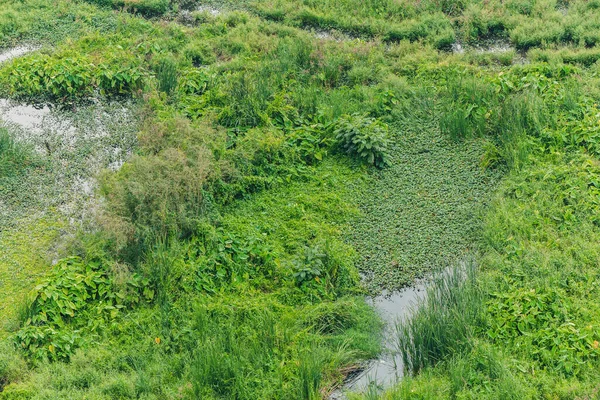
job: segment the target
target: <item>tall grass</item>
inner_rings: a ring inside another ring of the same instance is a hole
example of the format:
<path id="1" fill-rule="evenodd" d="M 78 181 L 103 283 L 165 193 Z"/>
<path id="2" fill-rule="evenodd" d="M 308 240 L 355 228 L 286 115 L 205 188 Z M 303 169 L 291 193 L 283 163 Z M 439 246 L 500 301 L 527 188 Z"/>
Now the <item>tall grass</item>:
<path id="1" fill-rule="evenodd" d="M 281 326 L 275 314 L 267 309 L 246 310 L 242 312 L 229 311 L 225 313 L 212 311 L 210 306 L 200 306 L 196 314 L 195 329 L 198 339 L 192 369 L 193 390 L 195 398 L 215 396 L 222 398 L 253 399 L 257 396 L 266 396 L 280 398 L 294 398 L 311 400 L 320 398 L 319 390 L 323 382 L 325 364 L 328 357 L 325 349 L 314 343 L 301 346 L 301 350 L 291 366 L 295 371 L 293 380 L 285 385 L 286 375 L 292 372 L 286 364 L 286 358 L 294 356 L 284 354 L 288 339 L 285 326 Z M 283 332 L 278 332 L 278 326 Z"/>
<path id="2" fill-rule="evenodd" d="M 419 300 L 411 314 L 405 319 L 397 323 L 397 344 L 407 371 L 414 374 L 451 356 L 469 350 L 472 346 L 472 340 L 477 326 L 482 323 L 483 294 L 476 280 L 477 268 L 473 262 L 467 262 L 440 273 L 434 278 L 423 299 Z"/>
<path id="3" fill-rule="evenodd" d="M 25 168 L 26 168 L 30 161 L 30 153 L 27 148 L 13 139 L 6 129 L 0 128 L 0 179 L 13 177 Z"/>
<path id="4" fill-rule="evenodd" d="M 176 88 L 178 81 L 178 74 L 177 65 L 175 61 L 171 58 L 164 58 L 158 61 L 156 68 L 156 76 L 158 83 L 158 89 L 159 91 L 167 94 L 167 96 L 171 96 Z"/>
<path id="5" fill-rule="evenodd" d="M 442 97 L 441 101 L 442 109 L 439 122 L 441 131 L 449 135 L 454 140 L 483 136 L 487 129 L 487 117 L 494 95 L 492 86 L 473 77 L 457 77 L 452 75 L 447 78 L 448 83 L 445 91 L 442 92 Z"/>
<path id="6" fill-rule="evenodd" d="M 541 137 L 544 128 L 549 124 L 550 119 L 542 98 L 534 92 L 523 92 L 509 97 L 505 99 L 500 108 L 494 131 L 501 158 L 509 169 L 517 169 L 525 164 L 529 155 L 534 149 L 533 139 Z"/>

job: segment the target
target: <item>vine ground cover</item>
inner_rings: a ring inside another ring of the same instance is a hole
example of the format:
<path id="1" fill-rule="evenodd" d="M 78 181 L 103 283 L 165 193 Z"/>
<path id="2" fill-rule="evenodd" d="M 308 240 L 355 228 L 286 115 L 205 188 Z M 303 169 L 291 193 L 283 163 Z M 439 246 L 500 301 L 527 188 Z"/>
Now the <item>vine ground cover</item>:
<path id="1" fill-rule="evenodd" d="M 397 290 L 437 270 L 441 266 L 453 264 L 478 252 L 481 244 L 481 218 L 499 177 L 497 173 L 482 170 L 480 160 L 484 152 L 482 140 L 456 143 L 440 132 L 432 112 L 432 116 L 418 122 L 409 119 L 407 123 L 394 125 L 394 144 L 389 168 L 374 173 L 370 184 L 361 197 L 362 218 L 353 226 L 351 239 L 360 255 L 359 267 L 366 279 L 365 283 L 373 293 L 383 290 Z"/>

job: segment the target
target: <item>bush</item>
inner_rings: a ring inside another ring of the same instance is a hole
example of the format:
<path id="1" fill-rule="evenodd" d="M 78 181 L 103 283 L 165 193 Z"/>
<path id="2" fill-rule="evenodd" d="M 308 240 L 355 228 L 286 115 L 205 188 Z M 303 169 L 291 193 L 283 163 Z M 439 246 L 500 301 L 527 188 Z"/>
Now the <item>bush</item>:
<path id="1" fill-rule="evenodd" d="M 79 332 L 71 327 L 66 329 L 65 325 L 72 323 L 87 325 L 92 332 L 104 319 L 114 317 L 118 311 L 117 297 L 112 289 L 112 282 L 101 262 L 98 259 L 85 264 L 80 258 L 72 257 L 61 261 L 54 267 L 51 275 L 42 283 L 35 288 L 33 301 L 29 304 L 22 317 L 27 319 L 21 321 L 23 325 L 15 337 L 17 343 L 29 358 L 36 360 L 68 360 L 75 349 L 81 344 L 82 338 Z M 93 311 L 90 307 L 91 303 L 97 306 Z"/>
<path id="2" fill-rule="evenodd" d="M 119 8 L 124 7 L 142 15 L 146 17 L 158 17 L 163 15 L 169 10 L 170 4 L 170 0 L 113 0 L 113 7 L 117 7 Z"/>
<path id="3" fill-rule="evenodd" d="M 388 127 L 383 123 L 373 118 L 357 114 L 345 115 L 339 118 L 335 131 L 336 139 L 341 149 L 347 153 L 356 157 L 362 161 L 379 168 L 383 168 L 389 164 L 389 148 Z"/>
<path id="4" fill-rule="evenodd" d="M 570 299 L 560 290 L 553 288 L 526 289 L 520 288 L 513 288 L 510 292 L 494 294 L 488 303 L 488 311 L 491 317 L 491 325 L 488 334 L 493 341 L 504 344 L 511 343 L 515 348 L 528 349 L 528 356 L 537 361 L 544 366 L 553 369 L 561 374 L 569 376 L 578 374 L 587 367 L 590 361 L 597 360 L 600 355 L 598 344 L 600 337 L 592 326 L 579 326 L 573 322 L 581 318 L 577 311 L 570 303 Z"/>
<path id="5" fill-rule="evenodd" d="M 104 221 L 119 243 L 124 244 L 133 241 L 142 243 L 149 239 L 172 234 L 190 235 L 203 214 L 203 196 L 204 186 L 211 171 L 212 155 L 206 148 L 199 146 L 187 152 L 177 148 L 169 147 L 154 155 L 143 156 L 135 156 L 116 173 L 104 175 L 102 186 L 102 193 L 107 199 L 110 212 Z"/>
<path id="6" fill-rule="evenodd" d="M 206 42 L 198 41 L 194 41 L 189 44 L 184 50 L 184 56 L 191 61 L 194 66 L 197 67 L 205 65 L 210 65 L 216 61 L 216 57 L 210 45 Z"/>
<path id="7" fill-rule="evenodd" d="M 105 95 L 116 95 L 133 94 L 143 87 L 144 74 L 131 60 L 123 59 L 110 65 L 101 63 L 97 65 L 93 64 L 86 56 L 65 54 L 50 56 L 43 54 L 38 54 L 31 56 L 17 59 L 0 69 L 0 89 L 5 95 L 39 102 L 45 99 L 52 100 L 73 100 L 92 97 L 98 91 Z"/>

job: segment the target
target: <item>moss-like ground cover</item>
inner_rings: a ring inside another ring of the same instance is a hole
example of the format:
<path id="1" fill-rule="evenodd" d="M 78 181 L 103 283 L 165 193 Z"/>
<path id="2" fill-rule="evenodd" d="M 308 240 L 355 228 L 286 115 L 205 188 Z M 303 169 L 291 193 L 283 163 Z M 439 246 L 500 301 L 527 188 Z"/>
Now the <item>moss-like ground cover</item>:
<path id="1" fill-rule="evenodd" d="M 413 119 L 394 125 L 394 141 L 390 167 L 373 173 L 366 189 L 360 190 L 362 215 L 353 226 L 351 241 L 360 255 L 359 268 L 365 275 L 365 283 L 373 293 L 383 289 L 393 290 L 399 289 L 446 265 L 450 265 L 479 252 L 481 242 L 482 218 L 485 206 L 489 201 L 499 174 L 481 169 L 480 160 L 484 152 L 482 139 L 456 143 L 440 132 L 433 114 L 417 122 Z"/>

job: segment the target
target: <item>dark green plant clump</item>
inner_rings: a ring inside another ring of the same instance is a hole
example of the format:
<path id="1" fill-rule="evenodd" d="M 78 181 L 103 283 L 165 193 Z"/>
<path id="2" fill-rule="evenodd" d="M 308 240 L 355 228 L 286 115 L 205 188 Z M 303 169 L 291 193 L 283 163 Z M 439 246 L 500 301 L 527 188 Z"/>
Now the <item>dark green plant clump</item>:
<path id="1" fill-rule="evenodd" d="M 388 127 L 384 124 L 374 119 L 358 115 L 344 115 L 339 119 L 335 130 L 336 138 L 344 151 L 371 165 L 382 168 L 389 163 L 389 150 Z"/>

